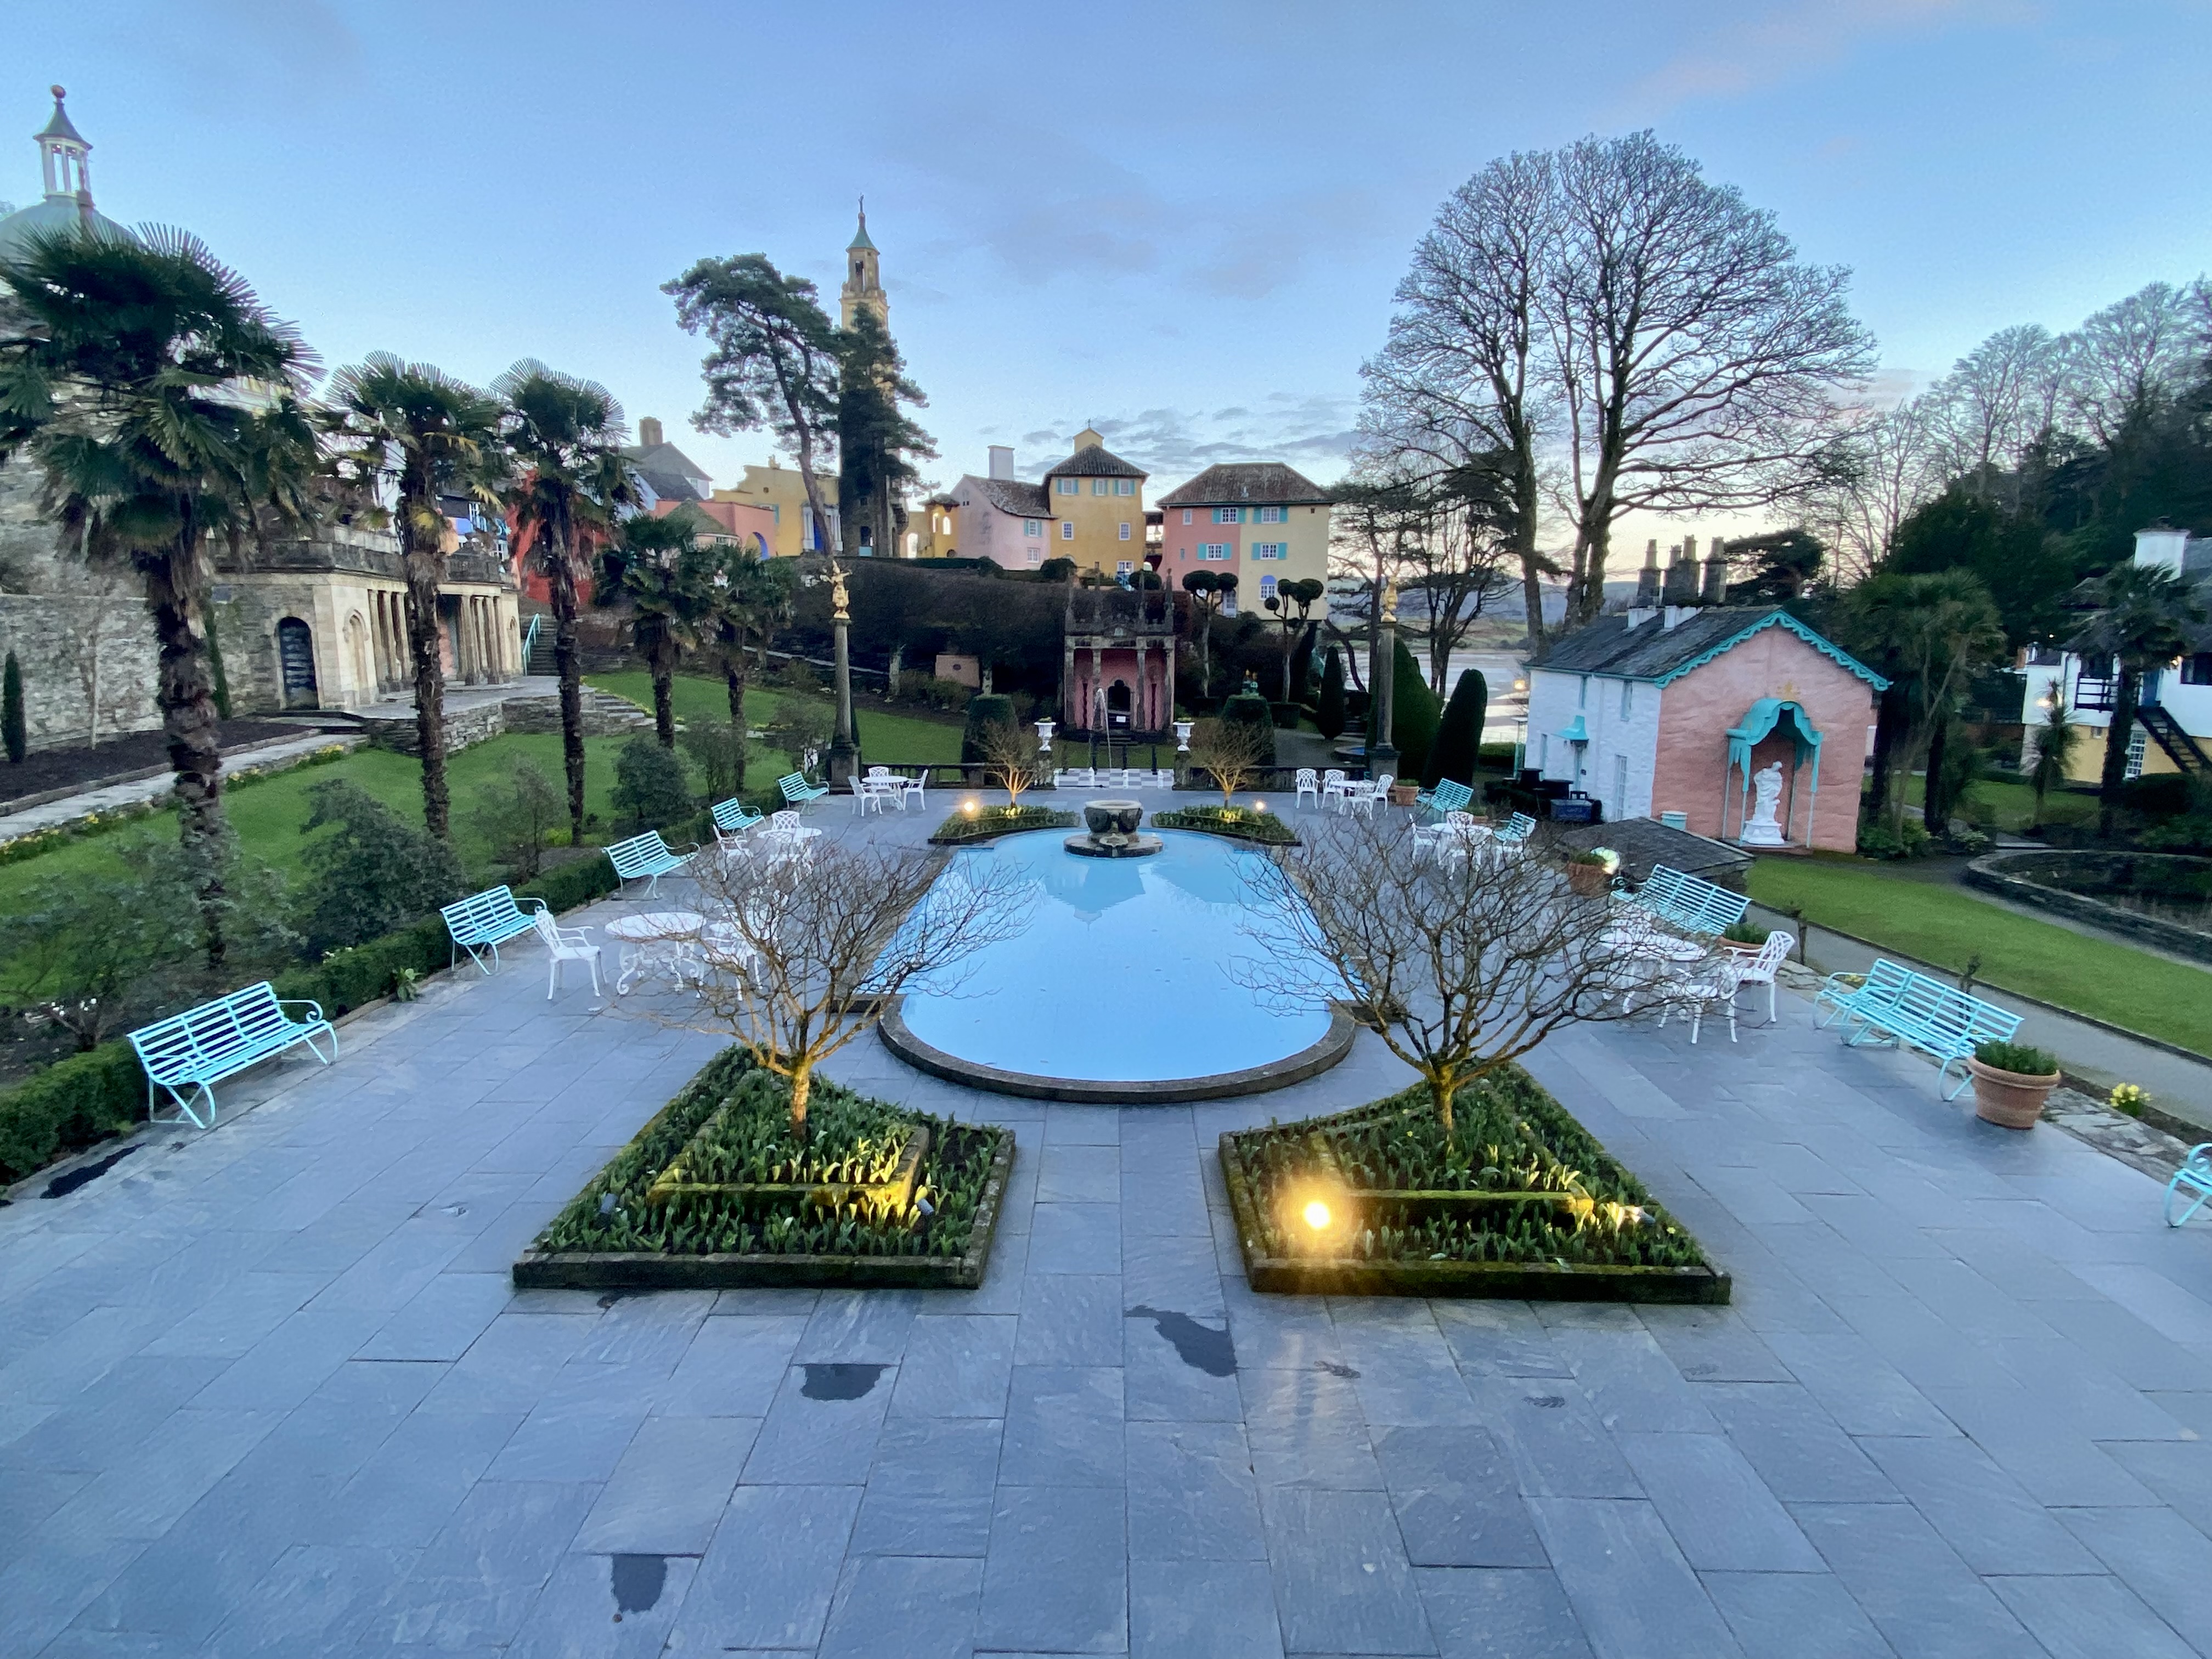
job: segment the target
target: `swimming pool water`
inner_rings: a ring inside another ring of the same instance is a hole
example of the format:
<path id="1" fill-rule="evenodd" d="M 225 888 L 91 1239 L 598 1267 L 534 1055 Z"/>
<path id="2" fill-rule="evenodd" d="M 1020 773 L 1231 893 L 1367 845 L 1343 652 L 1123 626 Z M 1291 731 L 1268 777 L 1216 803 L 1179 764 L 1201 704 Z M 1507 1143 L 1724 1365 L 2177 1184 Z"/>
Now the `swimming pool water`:
<path id="1" fill-rule="evenodd" d="M 1066 853 L 1064 830 L 1007 836 L 988 847 L 963 850 L 945 879 L 957 879 L 959 860 L 990 860 L 1013 872 L 1030 895 L 1027 921 L 1016 936 L 985 945 L 955 969 L 951 994 L 926 986 L 908 992 L 902 1012 L 908 1028 L 921 1041 L 968 1061 L 1029 1074 L 1110 1082 L 1152 1082 L 1212 1075 L 1279 1061 L 1322 1040 L 1331 1023 L 1328 1007 L 1308 996 L 1267 995 L 1238 981 L 1238 967 L 1294 950 L 1292 942 L 1250 906 L 1246 872 L 1257 854 L 1202 833 L 1163 831 L 1164 850 L 1150 857 L 1104 860 Z"/>

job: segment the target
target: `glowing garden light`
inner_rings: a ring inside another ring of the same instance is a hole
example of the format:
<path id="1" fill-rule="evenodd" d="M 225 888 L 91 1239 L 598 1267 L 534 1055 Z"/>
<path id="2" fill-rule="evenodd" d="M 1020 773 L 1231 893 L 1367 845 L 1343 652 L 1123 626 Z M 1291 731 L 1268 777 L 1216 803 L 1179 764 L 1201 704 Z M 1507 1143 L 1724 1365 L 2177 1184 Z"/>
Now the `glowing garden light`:
<path id="1" fill-rule="evenodd" d="M 1303 1218 L 1310 1227 L 1316 1231 L 1327 1230 L 1332 1220 L 1331 1212 L 1326 1202 L 1317 1199 L 1307 1202 L 1303 1212 Z"/>

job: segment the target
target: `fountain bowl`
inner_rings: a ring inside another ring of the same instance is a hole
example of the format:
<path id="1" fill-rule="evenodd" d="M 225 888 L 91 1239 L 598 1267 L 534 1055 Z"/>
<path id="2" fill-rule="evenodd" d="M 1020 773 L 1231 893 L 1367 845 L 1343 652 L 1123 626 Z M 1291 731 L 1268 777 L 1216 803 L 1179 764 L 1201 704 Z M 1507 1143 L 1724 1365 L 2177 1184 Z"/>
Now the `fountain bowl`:
<path id="1" fill-rule="evenodd" d="M 1137 833 L 1143 818 L 1142 803 L 1129 799 L 1107 799 L 1085 802 L 1083 810 L 1088 832 L 1067 837 L 1064 844 L 1067 851 L 1082 856 L 1104 858 L 1144 857 L 1159 852 L 1164 845 L 1159 836 Z"/>

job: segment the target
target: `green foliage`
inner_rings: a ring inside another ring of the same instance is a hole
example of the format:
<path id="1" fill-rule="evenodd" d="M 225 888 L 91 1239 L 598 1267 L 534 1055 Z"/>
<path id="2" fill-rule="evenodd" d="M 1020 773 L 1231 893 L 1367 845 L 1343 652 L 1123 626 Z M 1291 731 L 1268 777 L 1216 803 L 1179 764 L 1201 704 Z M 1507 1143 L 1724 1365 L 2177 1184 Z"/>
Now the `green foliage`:
<path id="1" fill-rule="evenodd" d="M 22 677 L 16 653 L 11 650 L 6 653 L 4 667 L 0 667 L 0 745 L 10 763 L 21 763 L 27 751 L 27 723 Z"/>
<path id="2" fill-rule="evenodd" d="M 171 1002 L 187 978 L 200 939 L 196 896 L 173 848 L 134 848 L 123 878 L 88 881 L 68 876 L 47 876 L 33 882 L 0 921 L 0 959 L 7 960 L 13 988 L 28 1000 L 26 1016 L 67 1030 L 84 1051 Z"/>
<path id="3" fill-rule="evenodd" d="M 720 1109 L 686 1145 L 682 1154 L 683 1178 L 687 1184 L 881 1183 L 891 1178 L 917 1125 L 913 1116 L 890 1104 L 830 1085 L 811 1098 L 805 1139 L 793 1138 L 787 1085 L 767 1072 L 754 1070 L 739 1079 Z"/>
<path id="4" fill-rule="evenodd" d="M 1400 775 L 1410 778 L 1424 776 L 1437 733 L 1443 707 L 1401 635 L 1395 646 L 1391 743 L 1398 749 Z"/>
<path id="5" fill-rule="evenodd" d="M 538 874 L 545 847 L 567 817 L 567 805 L 558 786 L 538 768 L 524 761 L 517 763 L 506 780 L 477 791 L 471 826 L 512 883 L 530 881 Z"/>
<path id="6" fill-rule="evenodd" d="M 302 830 L 331 829 L 334 833 L 313 838 L 302 849 L 305 901 L 299 921 L 312 948 L 319 952 L 361 944 L 404 927 L 461 895 L 465 878 L 451 846 L 406 822 L 380 800 L 348 780 L 337 779 L 319 784 L 308 792 L 313 811 Z"/>
<path id="7" fill-rule="evenodd" d="M 1293 830 L 1273 812 L 1239 807 L 1202 805 L 1153 813 L 1151 821 L 1156 828 L 1193 830 L 1236 840 L 1268 845 L 1294 845 L 1299 840 Z"/>
<path id="8" fill-rule="evenodd" d="M 1901 576 L 1962 569 L 1978 577 L 1996 604 L 2007 639 L 2014 647 L 2063 629 L 2067 620 L 2065 600 L 2081 574 L 2064 541 L 2035 520 L 2007 514 L 1981 494 L 1957 485 L 1905 519 L 1896 531 L 1886 570 Z"/>
<path id="9" fill-rule="evenodd" d="M 1718 938 L 1723 942 L 1754 945 L 1764 945 L 1768 932 L 1763 926 L 1745 921 L 1739 921 L 1724 928 Z"/>
<path id="10" fill-rule="evenodd" d="M 728 721 L 696 720 L 687 724 L 679 735 L 679 744 L 704 777 L 708 800 L 716 802 L 735 796 L 742 790 L 747 759 L 745 732 Z"/>
<path id="11" fill-rule="evenodd" d="M 1065 556 L 1057 556 L 1043 561 L 1036 573 L 1037 580 L 1048 583 L 1065 583 L 1073 580 L 1077 573 L 1077 567 L 1073 559 Z"/>
<path id="12" fill-rule="evenodd" d="M 2027 776 L 2033 794 L 2036 822 L 2041 823 L 2046 799 L 2051 791 L 2062 788 L 2069 778 L 2071 762 L 2082 732 L 2064 700 L 2062 685 L 2054 685 L 2044 725 L 2033 728 L 2034 757 Z"/>
<path id="13" fill-rule="evenodd" d="M 568 911 L 617 890 L 620 884 L 610 861 L 602 854 L 595 852 L 544 870 L 536 880 L 518 893 L 518 898 L 532 897 L 542 900 L 549 909 L 559 914 Z"/>
<path id="14" fill-rule="evenodd" d="M 1425 786 L 1431 787 L 1446 779 L 1471 785 L 1474 780 L 1486 716 L 1487 690 L 1486 677 L 1477 669 L 1462 672 L 1442 714 L 1435 743 L 1421 775 Z"/>
<path id="15" fill-rule="evenodd" d="M 809 750 L 818 755 L 826 750 L 834 734 L 834 716 L 830 709 L 817 702 L 788 697 L 781 704 L 774 719 L 763 730 L 770 746 L 787 754 L 794 767 L 805 769 Z"/>
<path id="16" fill-rule="evenodd" d="M 129 1129 L 146 1110 L 146 1079 L 130 1045 L 117 1041 L 58 1062 L 0 1097 L 0 1184 L 13 1183 L 68 1153 Z"/>
<path id="17" fill-rule="evenodd" d="M 1036 806 L 1006 805 L 980 805 L 973 814 L 962 811 L 950 815 L 930 836 L 932 843 L 941 844 L 986 840 L 1006 835 L 1036 830 L 1075 828 L 1079 821 L 1076 813 Z"/>
<path id="18" fill-rule="evenodd" d="M 205 617 L 205 630 L 210 667 L 212 678 L 212 697 L 218 718 L 226 720 L 232 719 L 232 703 L 225 662 L 222 653 L 215 614 L 211 607 Z"/>
<path id="19" fill-rule="evenodd" d="M 1933 839 L 1918 819 L 1905 818 L 1896 829 L 1873 820 L 1863 823 L 1858 831 L 1856 850 L 1861 857 L 1881 860 L 1905 860 L 1923 857 L 1933 849 Z"/>
<path id="20" fill-rule="evenodd" d="M 1328 652 L 1322 678 L 1320 695 L 1315 721 L 1322 735 L 1332 742 L 1341 735 L 1348 723 L 1346 694 L 1346 672 L 1340 647 L 1332 644 Z"/>
<path id="21" fill-rule="evenodd" d="M 2030 1076 L 2045 1077 L 2060 1072 L 2060 1062 L 2051 1054 L 2030 1045 L 1992 1041 L 1977 1044 L 1973 1057 L 1986 1067 Z"/>
<path id="22" fill-rule="evenodd" d="M 1244 1132 L 1237 1140 L 1254 1185 L 1268 1255 L 1306 1255 L 1311 1246 L 1284 1225 L 1304 1194 L 1339 1188 L 1378 1192 L 1555 1194 L 1566 1200 L 1435 1206 L 1364 1200 L 1337 1253 L 1372 1260 L 1554 1262 L 1597 1266 L 1696 1267 L 1708 1265 L 1696 1241 L 1652 1200 L 1645 1188 L 1519 1066 L 1507 1066 L 1455 1091 L 1454 1129 L 1447 1135 L 1425 1084 L 1343 1115 Z"/>
<path id="23" fill-rule="evenodd" d="M 1265 698 L 1241 693 L 1224 700 L 1218 717 L 1225 726 L 1248 726 L 1264 737 L 1253 763 L 1261 767 L 1273 767 L 1276 763 L 1275 726 L 1273 708 Z"/>
<path id="24" fill-rule="evenodd" d="M 960 758 L 964 763 L 980 763 L 989 758 L 985 752 L 985 735 L 993 726 L 1013 724 L 1017 714 L 1011 697 L 1002 694 L 979 694 L 971 697 L 968 702 L 963 732 Z"/>
<path id="25" fill-rule="evenodd" d="M 641 733 L 624 744 L 617 757 L 612 804 L 627 823 L 637 829 L 667 828 L 691 817 L 696 806 L 682 759 L 653 738 Z"/>
<path id="26" fill-rule="evenodd" d="M 851 1149 L 854 1131 L 878 1135 L 893 1116 L 931 1131 L 912 1205 L 890 1216 L 871 1214 L 858 1202 L 831 1209 L 796 1194 L 777 1201 L 759 1195 L 680 1194 L 659 1204 L 647 1201 L 647 1191 L 719 1112 L 724 1115 L 716 1130 L 740 1150 L 733 1167 L 796 1167 L 817 1154 L 787 1143 L 789 1089 L 780 1079 L 760 1081 L 744 1050 L 733 1047 L 714 1059 L 627 1145 L 540 1235 L 533 1248 L 540 1251 L 638 1251 L 677 1255 L 717 1254 L 957 1257 L 966 1253 L 992 1161 L 1006 1131 L 900 1112 L 818 1078 L 813 1083 L 808 1117 L 817 1141 L 830 1149 L 830 1163 Z"/>

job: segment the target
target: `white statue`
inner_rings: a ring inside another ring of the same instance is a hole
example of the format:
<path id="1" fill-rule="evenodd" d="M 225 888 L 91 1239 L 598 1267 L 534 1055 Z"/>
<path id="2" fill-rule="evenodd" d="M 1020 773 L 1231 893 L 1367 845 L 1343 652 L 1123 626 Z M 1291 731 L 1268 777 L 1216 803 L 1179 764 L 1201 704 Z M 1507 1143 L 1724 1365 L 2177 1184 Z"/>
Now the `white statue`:
<path id="1" fill-rule="evenodd" d="M 1753 793 L 1753 816 L 1743 824 L 1738 838 L 1741 845 L 1762 847 L 1783 847 L 1788 842 L 1778 818 L 1778 808 L 1783 787 L 1783 769 L 1778 760 L 1753 774 L 1750 780 Z"/>

